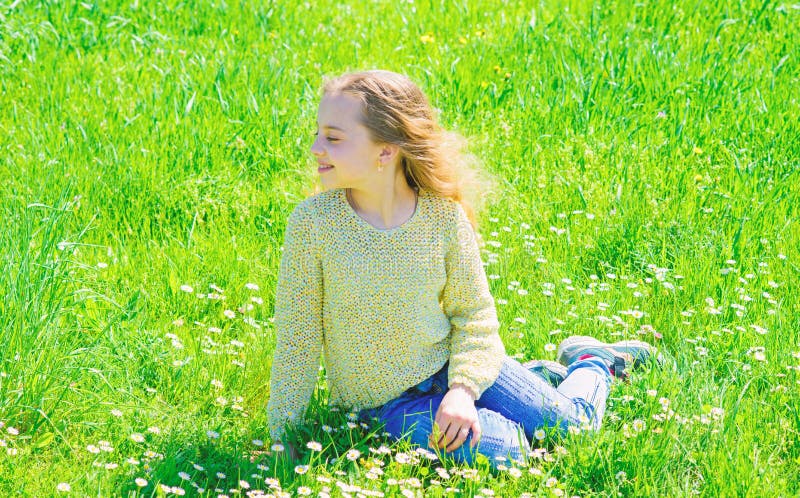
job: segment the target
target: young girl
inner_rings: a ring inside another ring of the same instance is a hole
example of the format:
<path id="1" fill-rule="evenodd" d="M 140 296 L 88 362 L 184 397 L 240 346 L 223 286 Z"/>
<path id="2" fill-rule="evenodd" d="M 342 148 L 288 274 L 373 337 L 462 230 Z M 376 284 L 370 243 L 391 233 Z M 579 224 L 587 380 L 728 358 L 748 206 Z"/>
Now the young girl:
<path id="1" fill-rule="evenodd" d="M 539 362 L 527 368 L 507 356 L 498 333 L 499 324 L 481 258 L 471 207 L 463 197 L 459 152 L 438 125 L 426 97 L 406 76 L 378 70 L 347 74 L 326 83 L 318 111 L 317 136 L 311 148 L 324 190 L 299 203 L 288 218 L 276 290 L 275 315 L 277 342 L 272 368 L 268 417 L 272 440 L 281 441 L 288 422 L 301 422 L 317 382 L 321 353 L 324 357 L 331 402 L 357 410 L 364 420 L 378 420 L 392 436 L 445 452 L 460 462 L 471 463 L 477 450 L 495 464 L 499 457 L 522 460 L 535 430 L 545 427 L 599 429 L 612 376 L 623 376 L 626 368 L 655 356 L 650 345 L 633 340 L 609 345 L 588 337 L 569 337 L 559 347 L 558 360 L 569 369 Z"/>

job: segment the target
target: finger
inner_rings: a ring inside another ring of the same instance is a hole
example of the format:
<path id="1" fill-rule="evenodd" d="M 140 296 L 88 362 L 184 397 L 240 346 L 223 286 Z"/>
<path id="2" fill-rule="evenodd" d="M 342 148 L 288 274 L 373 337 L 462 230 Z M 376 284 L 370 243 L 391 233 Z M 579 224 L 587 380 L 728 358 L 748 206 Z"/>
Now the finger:
<path id="1" fill-rule="evenodd" d="M 441 431 L 442 424 L 441 405 L 440 405 L 434 417 L 434 420 L 431 435 L 440 433 Z"/>
<path id="2" fill-rule="evenodd" d="M 446 429 L 442 431 L 439 431 L 439 437 L 436 438 L 436 447 L 439 448 L 443 447 L 447 442 L 447 432 L 450 431 L 450 424 L 448 424 Z"/>
<path id="3" fill-rule="evenodd" d="M 469 429 L 465 426 L 458 431 L 457 436 L 446 448 L 446 452 L 451 452 L 461 447 L 469 435 Z"/>
<path id="4" fill-rule="evenodd" d="M 470 444 L 471 447 L 475 447 L 480 440 L 482 435 L 482 431 L 479 420 L 476 420 L 471 427 L 472 435 L 472 440 Z"/>
<path id="5" fill-rule="evenodd" d="M 440 443 L 439 447 L 444 449 L 452 442 L 456 440 L 459 436 L 460 424 L 452 423 L 449 427 L 443 439 Z"/>
<path id="6" fill-rule="evenodd" d="M 434 447 L 438 447 L 441 441 L 444 436 L 444 431 L 441 430 L 441 426 L 438 422 L 434 422 L 431 433 L 429 435 L 429 446 Z"/>
<path id="7" fill-rule="evenodd" d="M 442 442 L 446 440 L 446 431 L 441 431 L 441 426 L 437 423 L 434 424 L 435 429 L 431 434 L 431 445 L 433 448 L 440 449 L 442 446 Z"/>

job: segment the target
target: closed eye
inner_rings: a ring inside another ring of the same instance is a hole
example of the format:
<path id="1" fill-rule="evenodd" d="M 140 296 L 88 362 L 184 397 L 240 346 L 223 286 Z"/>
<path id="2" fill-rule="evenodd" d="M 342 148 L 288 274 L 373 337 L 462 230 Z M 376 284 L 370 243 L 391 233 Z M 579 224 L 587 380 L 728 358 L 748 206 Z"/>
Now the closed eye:
<path id="1" fill-rule="evenodd" d="M 331 142 L 340 140 L 340 139 L 333 137 L 326 137 L 327 140 Z M 318 136 L 318 132 L 315 132 L 314 135 L 315 137 Z"/>

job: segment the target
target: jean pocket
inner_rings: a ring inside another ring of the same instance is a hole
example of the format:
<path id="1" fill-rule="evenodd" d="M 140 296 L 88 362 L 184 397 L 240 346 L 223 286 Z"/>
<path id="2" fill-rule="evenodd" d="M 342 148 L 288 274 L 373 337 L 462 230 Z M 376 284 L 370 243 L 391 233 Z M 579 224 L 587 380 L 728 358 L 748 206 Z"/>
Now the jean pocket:
<path id="1" fill-rule="evenodd" d="M 441 394 L 447 390 L 447 364 L 440 370 L 407 391 L 406 392 L 412 395 L 426 395 Z"/>
<path id="2" fill-rule="evenodd" d="M 423 380 L 423 381 L 407 390 L 406 392 L 412 395 L 428 394 L 433 389 L 435 384 L 433 376 Z"/>

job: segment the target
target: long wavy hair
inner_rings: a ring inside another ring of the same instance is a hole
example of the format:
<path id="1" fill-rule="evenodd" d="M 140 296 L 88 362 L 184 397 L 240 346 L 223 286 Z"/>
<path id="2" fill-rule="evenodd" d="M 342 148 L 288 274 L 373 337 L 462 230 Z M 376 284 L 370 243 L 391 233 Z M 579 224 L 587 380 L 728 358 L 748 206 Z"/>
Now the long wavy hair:
<path id="1" fill-rule="evenodd" d="M 373 142 L 396 144 L 400 150 L 400 165 L 410 188 L 418 187 L 461 204 L 475 232 L 478 233 L 478 215 L 488 195 L 493 191 L 496 182 L 482 167 L 477 157 L 467 151 L 467 140 L 460 134 L 441 128 L 437 121 L 437 117 L 427 98 L 417 85 L 404 75 L 384 70 L 370 70 L 348 73 L 324 80 L 322 95 L 345 94 L 354 97 L 362 103 L 363 124 L 368 130 Z M 316 191 L 321 189 L 317 184 Z"/>

